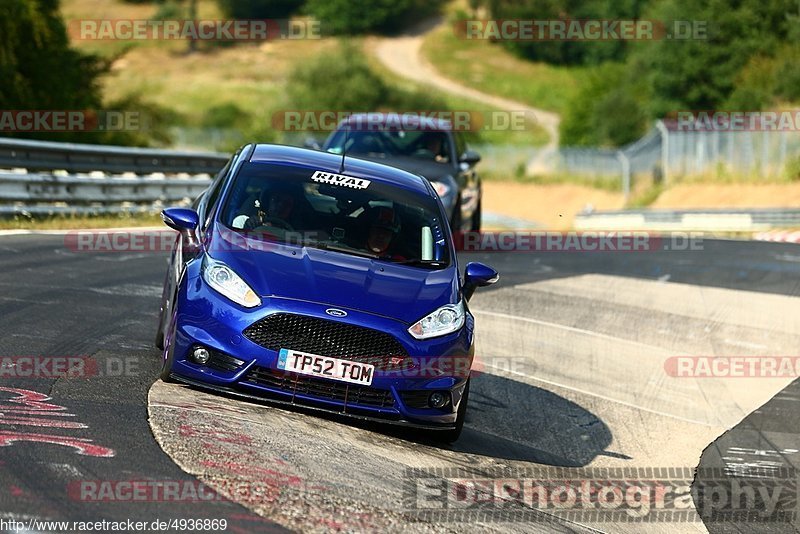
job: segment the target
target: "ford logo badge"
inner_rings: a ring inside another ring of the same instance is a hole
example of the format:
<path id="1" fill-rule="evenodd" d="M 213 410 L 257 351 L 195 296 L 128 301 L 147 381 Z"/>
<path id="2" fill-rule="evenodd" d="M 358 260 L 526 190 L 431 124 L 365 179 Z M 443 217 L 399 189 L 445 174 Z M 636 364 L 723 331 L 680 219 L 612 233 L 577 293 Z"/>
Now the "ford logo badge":
<path id="1" fill-rule="evenodd" d="M 330 308 L 325 310 L 326 314 L 327 314 L 334 317 L 344 317 L 348 315 L 346 311 L 340 309 Z"/>

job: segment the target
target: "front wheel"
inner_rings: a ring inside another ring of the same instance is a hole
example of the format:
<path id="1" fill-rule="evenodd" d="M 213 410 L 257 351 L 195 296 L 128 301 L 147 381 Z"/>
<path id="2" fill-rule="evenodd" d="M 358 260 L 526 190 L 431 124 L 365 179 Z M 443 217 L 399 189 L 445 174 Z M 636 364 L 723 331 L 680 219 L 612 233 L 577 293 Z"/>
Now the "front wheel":
<path id="1" fill-rule="evenodd" d="M 171 383 L 176 382 L 170 376 L 171 371 L 174 358 L 174 338 L 176 329 L 177 313 L 173 312 L 169 326 L 164 336 L 164 347 L 162 355 L 162 367 L 160 375 L 160 379 L 164 382 Z"/>
<path id="2" fill-rule="evenodd" d="M 458 440 L 462 432 L 465 420 L 467 409 L 469 395 L 470 379 L 468 379 L 465 388 L 457 413 L 456 426 L 454 430 L 442 431 L 434 433 L 434 438 L 438 441 L 445 443 L 452 443 Z"/>

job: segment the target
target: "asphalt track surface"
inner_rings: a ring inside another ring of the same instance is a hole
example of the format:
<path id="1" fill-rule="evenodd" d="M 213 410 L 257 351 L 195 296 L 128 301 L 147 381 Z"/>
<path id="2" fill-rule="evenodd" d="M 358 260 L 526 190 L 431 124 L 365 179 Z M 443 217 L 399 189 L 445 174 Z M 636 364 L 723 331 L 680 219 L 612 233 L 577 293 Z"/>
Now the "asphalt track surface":
<path id="1" fill-rule="evenodd" d="M 426 468 L 487 477 L 545 469 L 583 470 L 600 479 L 604 468 L 643 470 L 640 478 L 655 477 L 663 467 L 691 473 L 697 467 L 719 467 L 718 476 L 757 477 L 757 468 L 795 467 L 800 453 L 800 387 L 789 378 L 673 378 L 663 365 L 672 356 L 800 356 L 800 250 L 796 245 L 705 240 L 701 250 L 637 252 L 561 252 L 465 254 L 460 261 L 478 259 L 499 269 L 502 283 L 476 294 L 471 303 L 477 322 L 479 375 L 475 378 L 463 437 L 451 446 L 435 445 L 422 435 L 242 401 L 158 381 L 159 352 L 151 346 L 165 264 L 164 253 L 71 253 L 61 235 L 7 235 L 0 237 L 0 357 L 84 357 L 92 376 L 65 378 L 19 377 L 3 368 L 0 403 L 0 520 L 145 521 L 191 518 L 227 519 L 229 532 L 310 531 L 366 531 L 733 532 L 797 532 L 798 522 L 719 521 L 703 512 L 714 507 L 699 497 L 687 514 L 635 522 L 600 514 L 570 515 L 551 510 L 505 517 L 416 516 L 412 490 Z M 220 492 L 215 499 L 135 499 L 82 490 L 110 481 L 156 481 L 203 489 L 199 480 Z"/>

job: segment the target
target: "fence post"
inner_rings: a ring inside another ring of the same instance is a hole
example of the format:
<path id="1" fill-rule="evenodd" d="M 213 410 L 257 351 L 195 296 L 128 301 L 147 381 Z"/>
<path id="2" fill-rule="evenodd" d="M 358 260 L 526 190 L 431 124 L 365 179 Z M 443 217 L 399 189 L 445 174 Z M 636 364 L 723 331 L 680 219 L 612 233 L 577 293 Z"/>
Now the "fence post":
<path id="1" fill-rule="evenodd" d="M 629 199 L 630 193 L 631 178 L 630 163 L 629 159 L 621 149 L 617 153 L 617 157 L 620 161 L 622 173 L 622 183 L 624 198 L 625 202 L 627 203 Z"/>
<path id="2" fill-rule="evenodd" d="M 662 183 L 667 186 L 669 179 L 669 132 L 665 124 L 661 120 L 657 120 L 655 125 L 661 135 L 661 144 L 662 152 L 661 156 L 662 162 Z"/>

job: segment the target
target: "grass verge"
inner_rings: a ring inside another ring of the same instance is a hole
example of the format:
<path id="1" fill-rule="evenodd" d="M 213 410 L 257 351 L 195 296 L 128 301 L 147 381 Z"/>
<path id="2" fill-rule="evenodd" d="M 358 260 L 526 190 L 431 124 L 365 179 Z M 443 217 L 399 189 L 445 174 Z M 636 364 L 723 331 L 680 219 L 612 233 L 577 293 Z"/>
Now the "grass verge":
<path id="1" fill-rule="evenodd" d="M 53 230 L 97 228 L 112 228 L 135 227 L 164 226 L 159 214 L 141 214 L 133 215 L 123 214 L 121 215 L 72 216 L 45 216 L 30 218 L 19 215 L 12 218 L 0 219 L 0 230 Z"/>
<path id="2" fill-rule="evenodd" d="M 447 22 L 426 38 L 422 48 L 423 55 L 444 75 L 483 92 L 515 100 L 528 105 L 560 113 L 564 112 L 585 77 L 586 69 L 579 67 L 564 67 L 531 62 L 518 58 L 499 44 L 484 40 L 466 40 L 456 35 L 452 22 Z"/>

